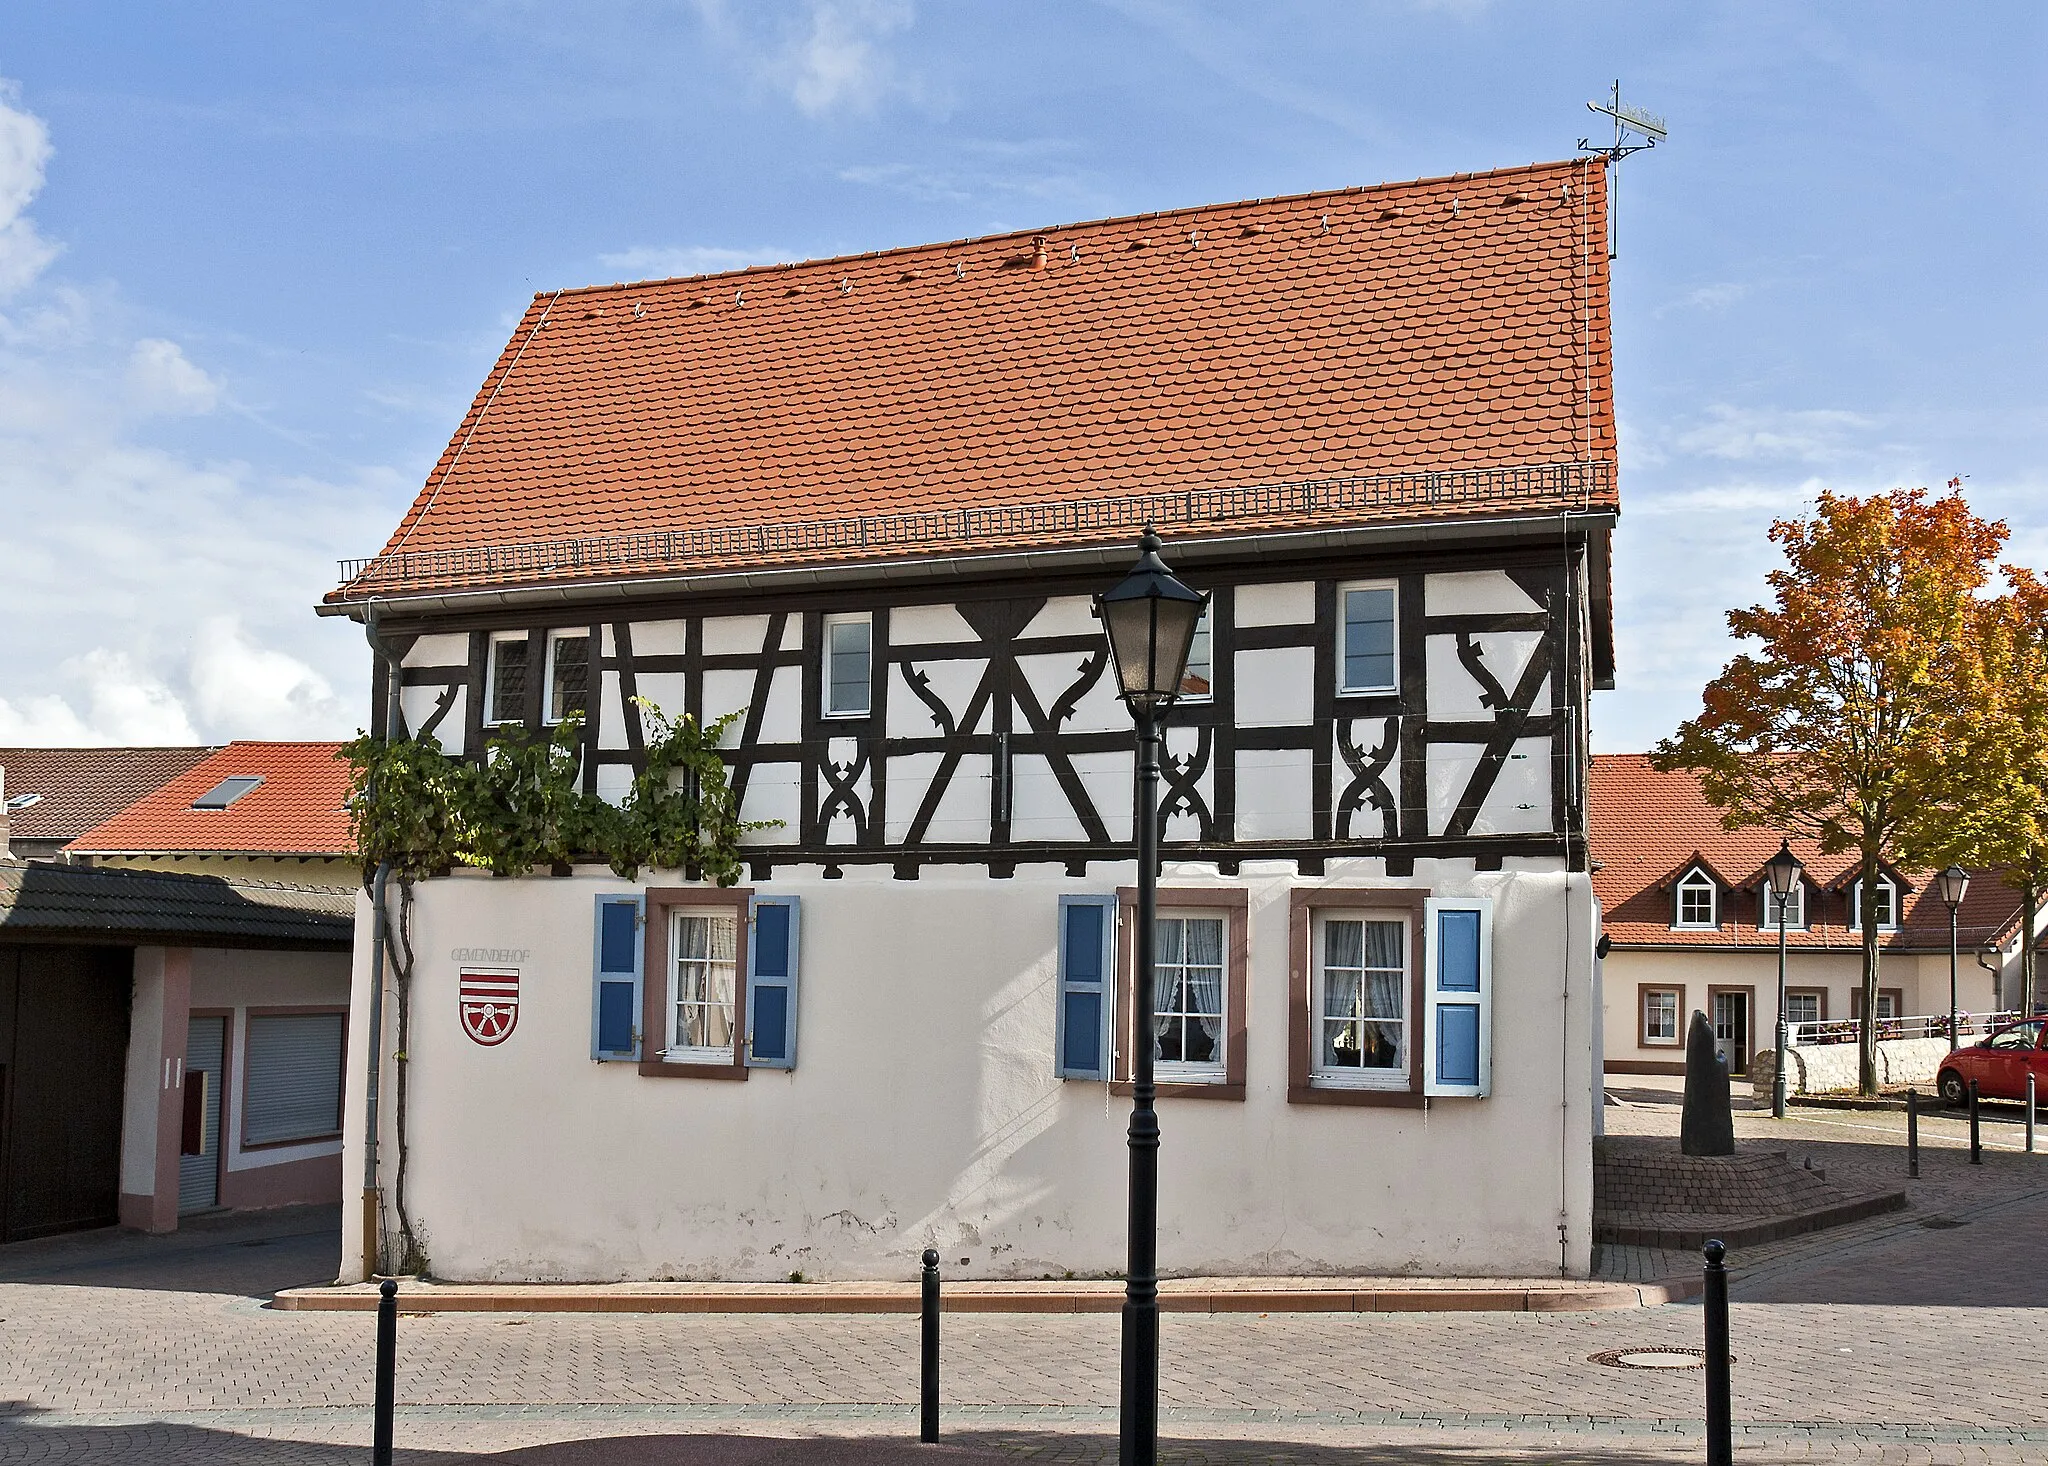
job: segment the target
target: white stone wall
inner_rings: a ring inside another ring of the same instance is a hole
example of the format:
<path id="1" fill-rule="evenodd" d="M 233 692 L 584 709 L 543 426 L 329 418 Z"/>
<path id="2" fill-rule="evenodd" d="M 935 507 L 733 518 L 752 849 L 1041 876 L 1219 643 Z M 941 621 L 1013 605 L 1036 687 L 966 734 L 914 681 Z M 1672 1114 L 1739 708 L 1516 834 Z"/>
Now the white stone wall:
<path id="1" fill-rule="evenodd" d="M 1003 881 L 973 869 L 927 868 L 916 882 L 853 866 L 841 880 L 793 868 L 754 889 L 802 896 L 799 1066 L 792 1072 L 754 1070 L 746 1083 L 642 1076 L 633 1064 L 591 1061 L 593 897 L 635 888 L 591 869 L 562 879 L 446 878 L 422 884 L 415 910 L 408 1195 L 436 1274 L 451 1279 L 846 1278 L 913 1277 L 922 1247 L 938 1245 L 951 1273 L 987 1278 L 1112 1273 L 1123 1267 L 1128 1100 L 1103 1084 L 1054 1077 L 1057 905 L 1061 893 L 1105 893 L 1135 881 L 1131 868 L 1095 865 L 1084 880 L 1030 865 Z M 1160 1260 L 1168 1274 L 1383 1273 L 1585 1275 L 1590 1263 L 1594 911 L 1586 879 L 1510 859 L 1506 871 L 1475 875 L 1470 862 L 1419 862 L 1411 879 L 1388 880 L 1379 861 L 1349 860 L 1310 880 L 1279 864 L 1222 883 L 1211 867 L 1167 868 L 1166 884 L 1240 884 L 1250 895 L 1248 1095 L 1242 1102 L 1162 1099 Z M 1436 1099 L 1424 1110 L 1289 1103 L 1289 890 L 1364 885 L 1493 898 L 1493 1092 L 1485 1099 Z M 520 1018 L 504 1044 L 482 1048 L 460 1029 L 454 950 L 482 947 L 522 953 Z M 357 945 L 345 1178 L 361 1175 L 370 941 L 365 911 Z M 396 1158 L 388 1032 L 381 1127 L 386 1195 Z M 360 1258 L 357 1208 L 345 1207 L 344 1260 Z"/>

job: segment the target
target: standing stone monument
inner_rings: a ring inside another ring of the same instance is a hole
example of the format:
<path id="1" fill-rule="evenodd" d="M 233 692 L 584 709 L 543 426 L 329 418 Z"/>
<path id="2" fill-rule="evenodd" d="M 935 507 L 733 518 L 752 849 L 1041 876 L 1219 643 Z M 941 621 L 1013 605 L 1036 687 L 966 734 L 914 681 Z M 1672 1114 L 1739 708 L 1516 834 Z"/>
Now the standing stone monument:
<path id="1" fill-rule="evenodd" d="M 1729 1073 L 1718 1051 L 1711 1024 L 1703 1011 L 1694 1011 L 1688 1032 L 1684 1095 L 1681 1125 L 1681 1151 L 1686 1156 L 1726 1156 L 1735 1154 Z"/>

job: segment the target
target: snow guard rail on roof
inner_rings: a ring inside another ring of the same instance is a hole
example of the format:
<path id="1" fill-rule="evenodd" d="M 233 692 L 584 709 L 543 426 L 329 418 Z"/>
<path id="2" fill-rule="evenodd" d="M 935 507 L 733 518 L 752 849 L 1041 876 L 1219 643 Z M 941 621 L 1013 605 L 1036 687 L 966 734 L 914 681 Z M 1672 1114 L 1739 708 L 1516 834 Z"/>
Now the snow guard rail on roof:
<path id="1" fill-rule="evenodd" d="M 893 552 L 1046 548 L 1134 536 L 1149 524 L 1169 533 L 1269 532 L 1388 518 L 1407 510 L 1468 513 L 1490 507 L 1543 512 L 1582 510 L 1611 503 L 1615 469 L 1611 462 L 1592 461 L 1483 469 L 1412 472 L 1116 497 L 977 506 L 881 515 L 672 530 L 423 551 L 398 551 L 341 562 L 342 583 L 330 600 L 359 600 L 379 593 L 615 576 L 635 573 L 863 559 Z"/>

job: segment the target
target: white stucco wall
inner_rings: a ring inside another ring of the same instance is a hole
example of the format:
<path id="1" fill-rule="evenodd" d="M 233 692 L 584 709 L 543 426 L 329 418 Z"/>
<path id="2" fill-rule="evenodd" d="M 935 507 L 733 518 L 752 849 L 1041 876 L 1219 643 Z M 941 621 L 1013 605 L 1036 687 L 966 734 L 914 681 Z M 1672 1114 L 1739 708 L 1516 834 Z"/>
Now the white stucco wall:
<path id="1" fill-rule="evenodd" d="M 409 1203 L 437 1275 L 451 1279 L 810 1278 L 911 1277 L 923 1246 L 939 1246 L 953 1275 L 1001 1277 L 1113 1273 L 1123 1266 L 1128 1101 L 1102 1084 L 1054 1077 L 1056 898 L 1132 884 L 1132 868 L 1096 864 L 1085 880 L 1027 865 L 1011 880 L 929 866 L 915 883 L 857 866 L 837 881 L 794 867 L 754 889 L 803 897 L 799 1068 L 754 1071 L 746 1083 L 640 1076 L 632 1064 L 590 1061 L 593 896 L 635 888 L 592 869 L 564 879 L 447 878 L 422 884 L 413 917 L 417 968 L 410 1046 Z M 1250 893 L 1248 1096 L 1243 1102 L 1162 1099 L 1160 1263 L 1166 1273 L 1585 1274 L 1590 1263 L 1594 920 L 1587 880 L 1538 867 L 1475 875 L 1469 861 L 1418 862 L 1413 878 L 1388 880 L 1379 861 L 1332 862 L 1327 879 L 1298 879 L 1291 864 L 1221 882 L 1211 867 L 1167 868 L 1167 884 L 1242 884 Z M 1289 889 L 1371 884 L 1495 899 L 1493 1092 L 1487 1099 L 1433 1099 L 1427 1111 L 1288 1103 Z M 518 1026 L 497 1048 L 474 1044 L 459 1026 L 455 948 L 523 950 Z M 358 928 L 344 1185 L 360 1177 L 370 950 L 366 912 Z M 381 1106 L 387 1217 L 395 1158 L 389 1029 Z M 345 1206 L 344 1277 L 360 1276 L 359 1208 Z"/>

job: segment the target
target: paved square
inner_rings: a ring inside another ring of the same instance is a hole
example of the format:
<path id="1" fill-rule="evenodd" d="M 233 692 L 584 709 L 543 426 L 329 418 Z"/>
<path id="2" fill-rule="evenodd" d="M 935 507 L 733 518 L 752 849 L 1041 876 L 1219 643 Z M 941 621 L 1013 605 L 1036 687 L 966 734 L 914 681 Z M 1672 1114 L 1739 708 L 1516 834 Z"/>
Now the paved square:
<path id="1" fill-rule="evenodd" d="M 1910 1210 L 1739 1256 L 1733 1323 L 1739 1461 L 2048 1462 L 2048 1282 L 2039 1260 L 2048 1229 L 2048 1157 L 2021 1154 L 2010 1117 L 1992 1121 L 1984 1166 L 1969 1166 L 1955 1120 L 1928 1120 L 1921 1179 L 1907 1183 L 1897 1116 L 1809 1110 L 1781 1126 L 1754 1112 L 1737 1116 L 1744 1144 L 1774 1144 L 1840 1175 L 1910 1186 Z M 369 1432 L 371 1315 L 272 1311 L 262 1301 L 277 1288 L 331 1277 L 337 1244 L 332 1210 L 205 1219 L 166 1239 L 107 1233 L 0 1248 L 0 1462 L 227 1462 L 266 1466 L 365 1460 Z M 1588 1361 L 1600 1350 L 1698 1346 L 1701 1310 L 1677 1306 L 1588 1314 L 1166 1316 L 1163 1385 L 1165 1460 L 1295 1463 L 1659 1462 L 1700 1460 L 1700 1372 L 1627 1370 Z M 968 1459 L 891 1445 L 914 1436 L 917 1324 L 908 1316 L 436 1315 L 401 1319 L 399 1460 L 454 1462 L 506 1451 L 530 1466 L 825 1460 L 772 1438 L 832 1436 L 838 1462 Z M 943 1339 L 946 1440 L 1005 1460 L 1114 1460 L 1116 1317 L 948 1315 Z M 1671 1095 L 1652 1086 L 1607 1112 L 1611 1130 L 1675 1131 Z M 1698 1267 L 1696 1258 L 1619 1249 L 1602 1261 L 1610 1274 L 1644 1276 Z"/>

